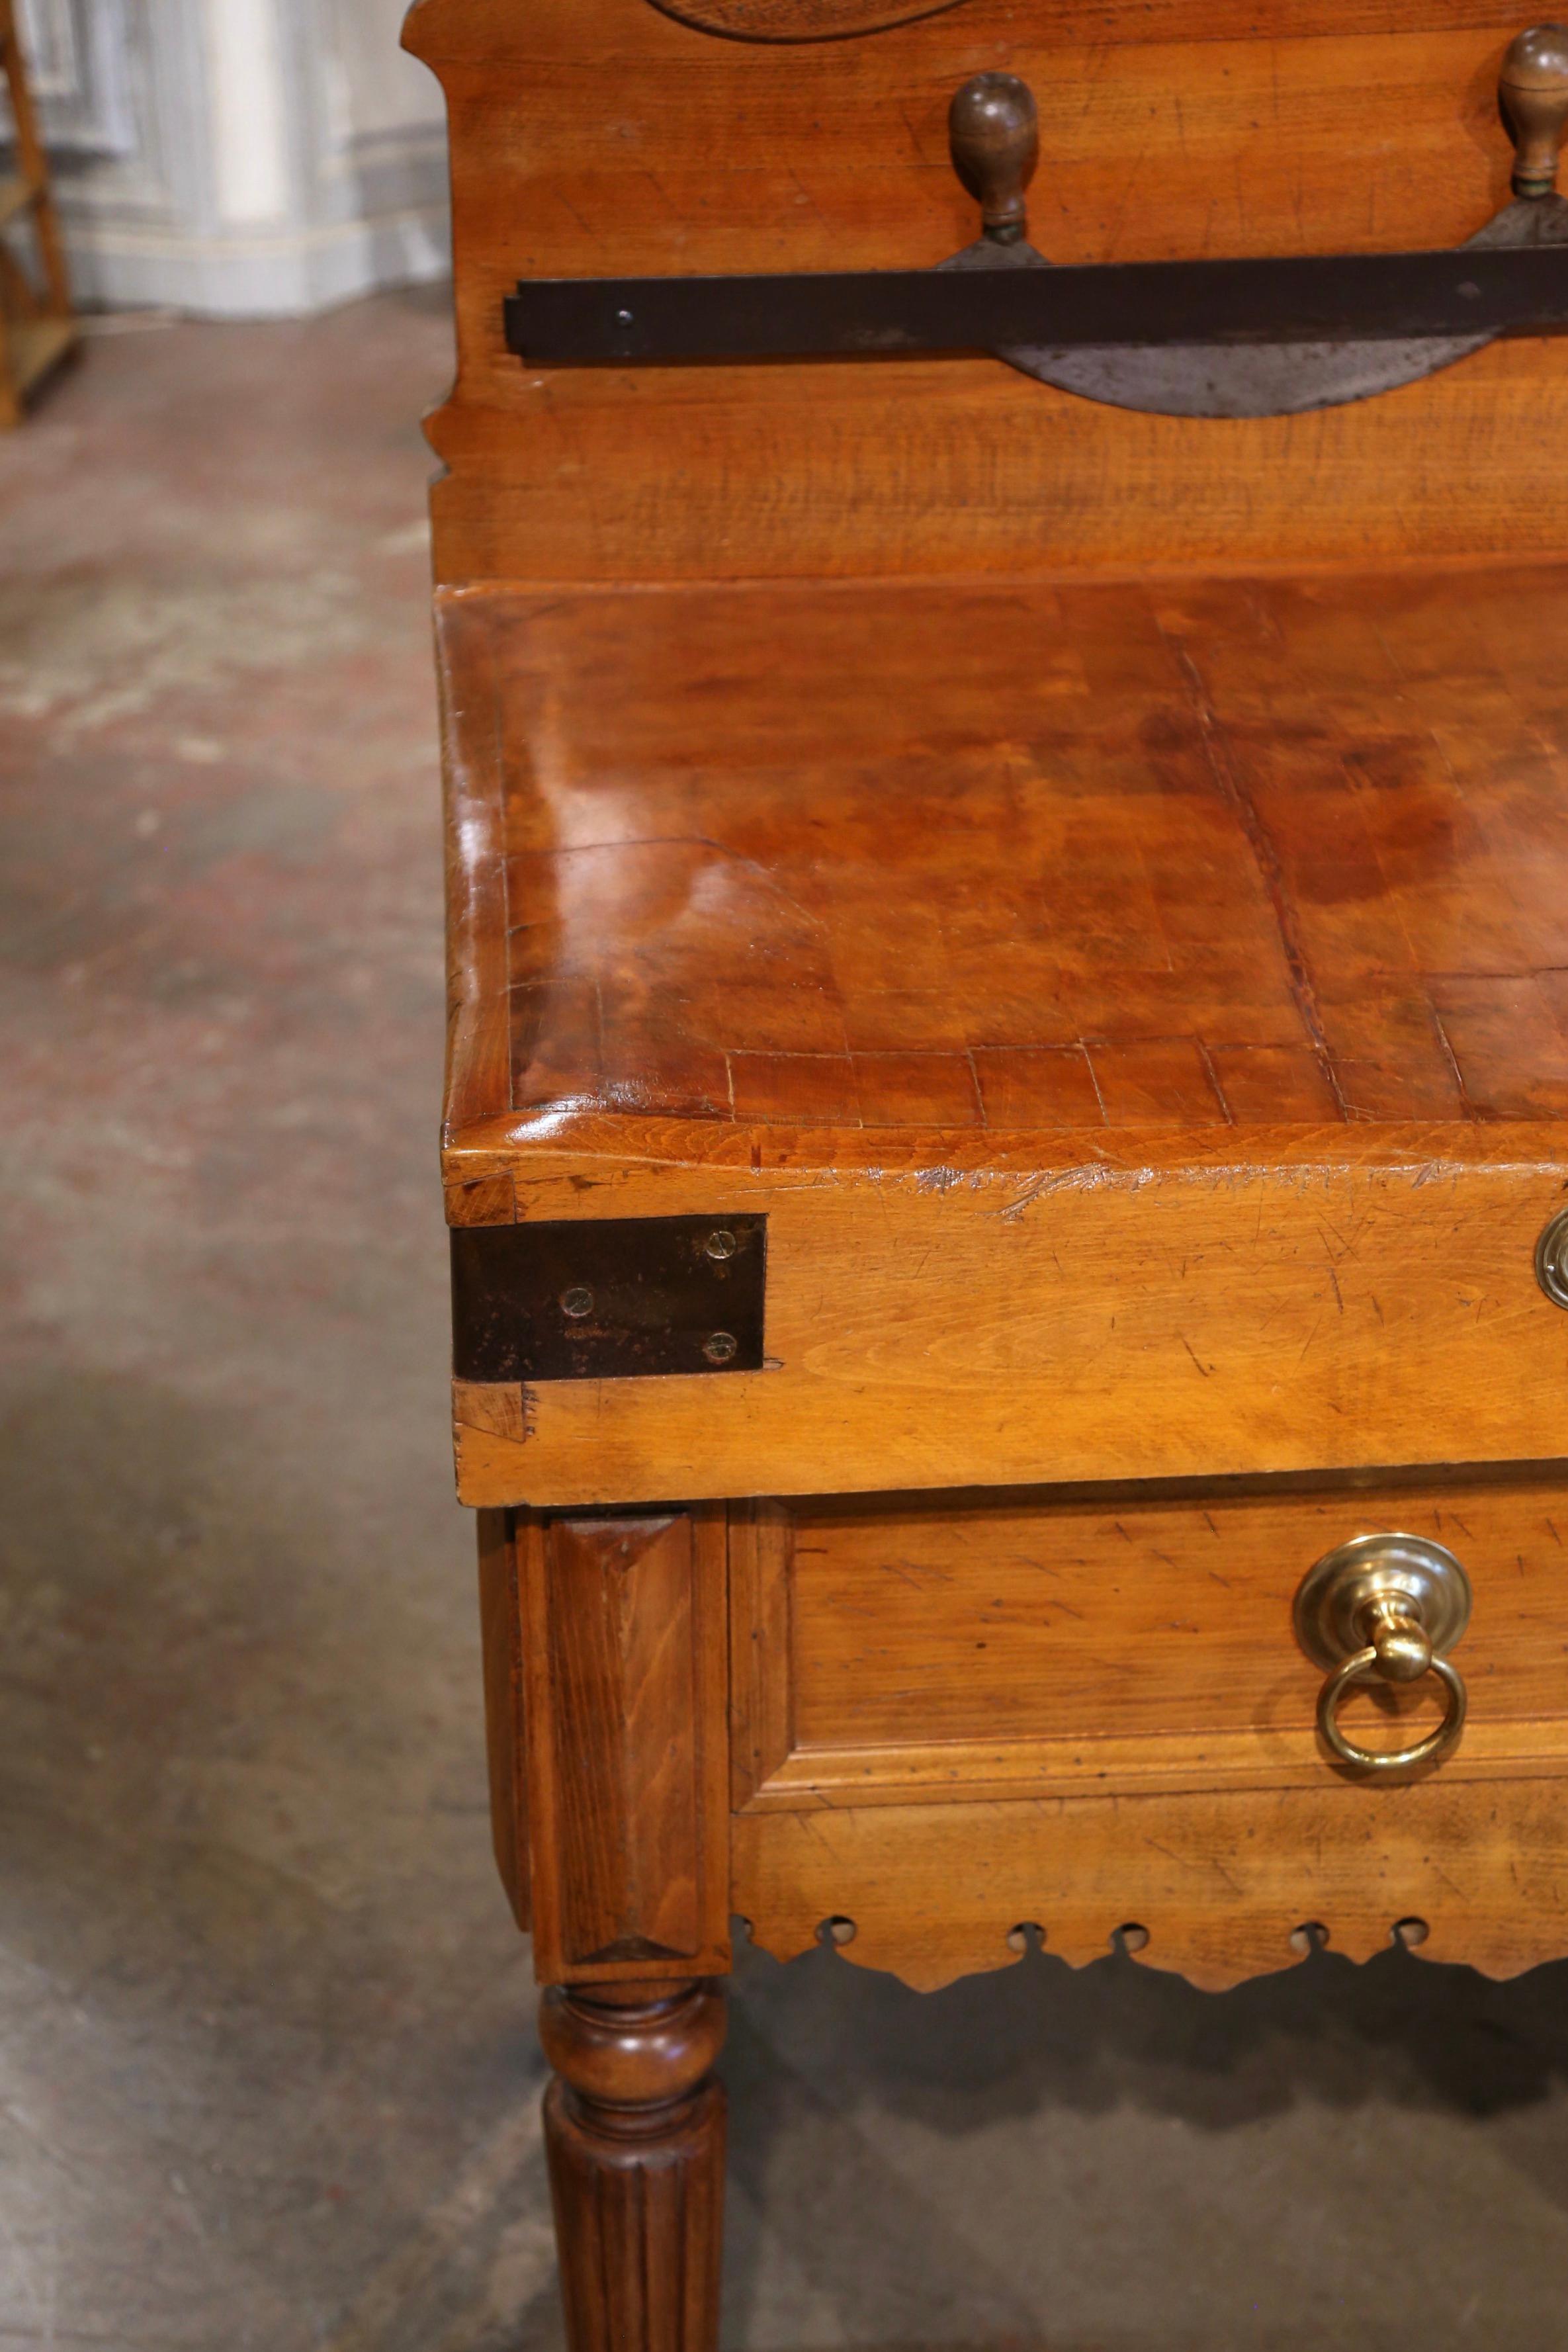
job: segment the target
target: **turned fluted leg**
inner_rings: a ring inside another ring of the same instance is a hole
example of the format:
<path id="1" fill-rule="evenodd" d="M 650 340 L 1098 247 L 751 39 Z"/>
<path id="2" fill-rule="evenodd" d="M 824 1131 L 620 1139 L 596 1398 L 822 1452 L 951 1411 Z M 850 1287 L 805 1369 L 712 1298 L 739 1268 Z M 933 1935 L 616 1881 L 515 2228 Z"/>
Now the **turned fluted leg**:
<path id="1" fill-rule="evenodd" d="M 545 2098 L 545 2126 L 567 2331 L 572 2352 L 713 2352 L 717 2339 L 725 2131 L 724 2094 L 710 2072 L 724 2038 L 723 1992 L 710 1980 L 547 1989 L 542 2000 L 541 2037 L 555 2075 Z"/>

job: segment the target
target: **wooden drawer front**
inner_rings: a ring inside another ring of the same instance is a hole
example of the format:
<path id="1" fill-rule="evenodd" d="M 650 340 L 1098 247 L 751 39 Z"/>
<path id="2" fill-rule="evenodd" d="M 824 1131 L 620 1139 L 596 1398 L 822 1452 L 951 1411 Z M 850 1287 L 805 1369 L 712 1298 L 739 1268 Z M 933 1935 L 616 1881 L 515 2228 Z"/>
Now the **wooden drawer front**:
<path id="1" fill-rule="evenodd" d="M 1568 1763 L 1568 1480 L 1498 1475 L 1437 1481 L 1424 1478 L 1303 1491 L 1225 1489 L 1148 1498 L 1043 1499 L 1039 1490 L 984 1498 L 949 1494 L 759 1503 L 733 1515 L 731 1531 L 736 1804 L 742 1810 L 1056 1793 L 1332 1784 L 1313 1726 L 1320 1674 L 1296 1646 L 1292 1596 L 1315 1559 L 1352 1535 L 1396 1529 L 1437 1538 L 1463 1559 L 1476 1590 L 1473 1621 L 1454 1659 L 1470 1687 L 1470 1718 L 1460 1747 L 1439 1769 L 1454 1780 L 1510 1771 L 1555 1772 Z M 1430 1676 L 1411 1693 L 1352 1695 L 1343 1713 L 1347 1729 L 1370 1747 L 1407 1745 L 1436 1720 L 1442 1694 Z"/>

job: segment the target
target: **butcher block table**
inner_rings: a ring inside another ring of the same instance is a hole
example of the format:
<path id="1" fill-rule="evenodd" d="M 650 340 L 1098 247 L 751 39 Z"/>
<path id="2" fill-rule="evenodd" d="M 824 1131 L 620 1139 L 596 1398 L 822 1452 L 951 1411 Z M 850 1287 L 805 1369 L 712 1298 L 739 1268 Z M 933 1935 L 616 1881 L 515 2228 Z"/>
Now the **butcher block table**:
<path id="1" fill-rule="evenodd" d="M 1028 76 L 1048 158 L 1051 258 L 1088 262 L 1450 247 L 1482 228 L 1530 163 L 1496 113 L 1498 65 L 1518 28 L 1455 1 L 1412 23 L 1395 0 L 1310 0 L 1270 35 L 1247 9 L 967 0 L 910 24 L 854 0 L 707 0 L 678 19 L 640 0 L 422 0 L 406 38 L 443 76 L 452 111 L 460 375 L 435 419 L 437 623 L 447 785 L 452 1015 L 445 1139 L 459 1495 L 478 1509 L 495 1851 L 542 1984 L 552 2172 L 574 2352 L 710 2352 L 717 2322 L 724 1980 L 740 1934 L 784 1959 L 821 1943 L 921 1989 L 1016 1963 L 1037 1941 L 1077 1966 L 1113 1945 L 1215 1990 L 1330 1946 L 1360 1959 L 1391 1942 L 1505 1975 L 1568 1950 L 1568 344 L 1517 333 L 1376 394 L 1289 413 L 1176 414 L 1090 396 L 989 352 L 534 362 L 506 309 L 518 280 L 931 268 L 975 234 L 973 203 L 946 165 L 947 104 L 967 76 Z M 1134 121 L 1161 203 L 1118 207 Z"/>

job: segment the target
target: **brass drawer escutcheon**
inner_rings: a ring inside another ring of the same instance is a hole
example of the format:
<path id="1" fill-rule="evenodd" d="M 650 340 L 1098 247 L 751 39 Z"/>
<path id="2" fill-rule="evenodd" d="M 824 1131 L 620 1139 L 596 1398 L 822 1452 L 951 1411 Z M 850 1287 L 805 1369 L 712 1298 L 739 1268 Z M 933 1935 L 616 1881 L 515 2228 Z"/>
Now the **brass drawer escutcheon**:
<path id="1" fill-rule="evenodd" d="M 1393 1532 L 1362 1536 L 1339 1546 L 1316 1561 L 1297 1592 L 1293 1613 L 1297 1639 L 1309 1658 L 1329 1671 L 1318 1701 L 1317 1722 L 1323 1741 L 1340 1761 L 1366 1772 L 1408 1771 L 1449 1754 L 1460 1738 L 1468 1708 L 1465 1683 L 1446 1654 L 1461 1639 L 1469 1619 L 1472 1597 L 1468 1573 L 1454 1554 L 1429 1538 Z M 1410 1748 L 1384 1751 L 1363 1748 L 1346 1736 L 1337 1720 L 1342 1699 L 1352 1685 L 1373 1678 L 1396 1685 L 1415 1682 L 1430 1671 L 1448 1692 L 1445 1717 L 1436 1729 Z"/>
<path id="2" fill-rule="evenodd" d="M 1541 1288 L 1552 1303 L 1562 1307 L 1568 1307 L 1568 1207 L 1555 1213 L 1542 1231 L 1536 1245 L 1535 1270 Z"/>

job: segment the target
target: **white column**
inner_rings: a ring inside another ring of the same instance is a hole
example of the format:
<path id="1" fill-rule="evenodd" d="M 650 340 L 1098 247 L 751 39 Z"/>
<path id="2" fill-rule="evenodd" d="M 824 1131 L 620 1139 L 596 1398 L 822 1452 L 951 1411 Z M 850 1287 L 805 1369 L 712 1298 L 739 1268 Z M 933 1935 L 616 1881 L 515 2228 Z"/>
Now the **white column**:
<path id="1" fill-rule="evenodd" d="M 288 211 L 290 192 L 277 0 L 205 0 L 213 173 L 218 213 L 225 224 L 249 225 L 279 220 Z"/>
<path id="2" fill-rule="evenodd" d="M 163 305 L 210 316 L 292 315 L 329 306 L 376 287 L 441 276 L 447 251 L 444 120 L 437 84 L 395 46 L 403 0 L 26 0 L 37 47 L 49 60 L 41 105 L 79 298 L 111 307 Z"/>

